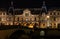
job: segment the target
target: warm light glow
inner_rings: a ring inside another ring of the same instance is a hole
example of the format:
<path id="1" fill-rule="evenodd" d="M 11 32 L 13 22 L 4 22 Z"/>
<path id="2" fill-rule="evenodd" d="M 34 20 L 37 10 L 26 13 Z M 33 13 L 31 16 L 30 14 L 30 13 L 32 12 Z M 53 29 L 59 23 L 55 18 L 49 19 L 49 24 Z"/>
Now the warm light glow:
<path id="1" fill-rule="evenodd" d="M 24 25 L 25 26 L 27 26 L 25 22 Z"/>
<path id="2" fill-rule="evenodd" d="M 9 23 L 5 24 L 8 25 L 9 25 Z"/>
<path id="3" fill-rule="evenodd" d="M 13 25 L 13 23 L 10 24 Z"/>
<path id="4" fill-rule="evenodd" d="M 28 19 L 25 20 L 28 21 Z"/>
<path id="5" fill-rule="evenodd" d="M 52 26 L 50 27 L 54 28 L 59 26 L 58 25 L 58 22 L 60 25 L 60 20 L 59 13 L 60 11 L 56 12 L 58 11 L 54 10 L 51 12 L 52 11 L 48 11 L 48 14 L 43 13 L 45 14 L 41 14 L 41 16 L 38 14 L 34 15 L 30 13 L 32 13 L 29 9 L 25 9 L 22 13 L 24 14 L 19 15 L 21 14 L 16 15 L 15 13 L 15 16 L 11 14 L 8 15 L 6 11 L 2 11 L 1 9 L 0 14 L 0 25 L 15 25 L 26 26 L 30 28 L 33 28 L 35 26 L 38 28 L 44 28 Z M 53 23 L 57 23 L 57 24 L 51 24 Z M 56 14 L 57 15 L 54 14 L 55 12 Z M 17 11 L 16 13 L 18 13 Z M 54 20 L 56 19 L 56 21 Z M 34 7 L 34 9 L 35 9 L 35 8 Z M 19 10 L 20 10 L 20 9 L 19 8 Z M 35 13 L 35 12 L 34 11 L 34 13 Z M 49 13 L 50 13 L 50 14 L 49 15 Z M 55 16 L 55 19 L 54 18 Z"/>
<path id="6" fill-rule="evenodd" d="M 34 26 L 34 23 L 31 24 Z"/>
<path id="7" fill-rule="evenodd" d="M 33 25 L 31 24 L 27 27 L 32 28 L 33 28 Z"/>
<path id="8" fill-rule="evenodd" d="M 47 16 L 47 18 L 50 18 L 50 16 Z"/>
<path id="9" fill-rule="evenodd" d="M 38 28 L 39 28 L 39 26 L 35 26 Z"/>
<path id="10" fill-rule="evenodd" d="M 19 25 L 19 23 L 15 22 L 14 23 L 15 25 Z"/>

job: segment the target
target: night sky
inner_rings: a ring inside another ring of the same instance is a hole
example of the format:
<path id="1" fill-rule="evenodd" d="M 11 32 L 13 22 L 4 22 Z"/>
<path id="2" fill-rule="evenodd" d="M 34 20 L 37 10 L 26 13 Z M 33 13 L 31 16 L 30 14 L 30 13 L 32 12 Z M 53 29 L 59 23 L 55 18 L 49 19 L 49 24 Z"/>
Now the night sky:
<path id="1" fill-rule="evenodd" d="M 17 8 L 41 8 L 42 4 L 43 1 L 47 2 L 46 3 L 47 8 L 53 8 L 54 7 L 59 8 L 60 6 L 60 1 L 59 0 L 0 0 L 0 8 L 9 8 L 10 4 L 11 1 L 15 2 L 14 3 L 14 7 Z"/>

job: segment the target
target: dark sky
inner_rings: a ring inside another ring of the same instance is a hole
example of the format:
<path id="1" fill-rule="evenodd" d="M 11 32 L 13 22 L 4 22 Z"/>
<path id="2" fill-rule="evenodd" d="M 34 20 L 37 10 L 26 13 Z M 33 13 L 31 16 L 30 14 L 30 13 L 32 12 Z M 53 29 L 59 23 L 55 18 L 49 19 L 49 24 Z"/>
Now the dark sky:
<path id="1" fill-rule="evenodd" d="M 0 0 L 0 8 L 8 8 L 10 6 L 10 2 L 13 1 L 14 3 L 14 7 L 17 8 L 39 8 L 40 7 L 41 9 L 42 3 L 43 1 L 47 2 L 46 3 L 47 8 L 58 7 L 56 8 L 60 7 L 60 1 L 58 0 L 4 0 Z"/>

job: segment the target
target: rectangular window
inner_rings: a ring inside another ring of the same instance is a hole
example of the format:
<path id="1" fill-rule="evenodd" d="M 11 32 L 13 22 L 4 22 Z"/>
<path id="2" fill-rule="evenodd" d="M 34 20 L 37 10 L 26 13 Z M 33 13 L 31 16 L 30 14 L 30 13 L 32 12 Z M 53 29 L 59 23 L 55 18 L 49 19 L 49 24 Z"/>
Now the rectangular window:
<path id="1" fill-rule="evenodd" d="M 58 15 L 60 14 L 58 13 L 57 13 Z"/>
<path id="2" fill-rule="evenodd" d="M 52 13 L 49 14 L 52 15 Z"/>
<path id="3" fill-rule="evenodd" d="M 55 15 L 56 15 L 55 11 L 54 14 Z"/>

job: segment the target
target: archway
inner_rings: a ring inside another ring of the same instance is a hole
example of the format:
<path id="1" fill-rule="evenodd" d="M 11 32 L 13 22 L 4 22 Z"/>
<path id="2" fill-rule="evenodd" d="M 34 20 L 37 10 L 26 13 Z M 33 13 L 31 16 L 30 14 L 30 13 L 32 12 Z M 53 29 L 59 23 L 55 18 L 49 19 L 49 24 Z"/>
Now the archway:
<path id="1" fill-rule="evenodd" d="M 9 36 L 9 39 L 30 39 L 30 36 L 27 34 L 26 34 L 24 30 L 18 30 L 16 31 Z"/>

